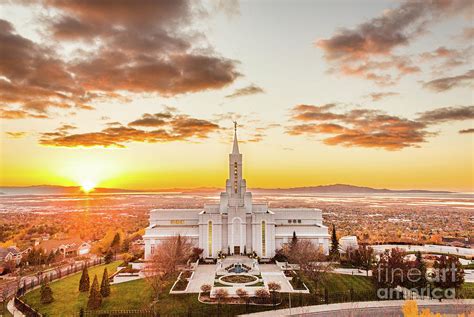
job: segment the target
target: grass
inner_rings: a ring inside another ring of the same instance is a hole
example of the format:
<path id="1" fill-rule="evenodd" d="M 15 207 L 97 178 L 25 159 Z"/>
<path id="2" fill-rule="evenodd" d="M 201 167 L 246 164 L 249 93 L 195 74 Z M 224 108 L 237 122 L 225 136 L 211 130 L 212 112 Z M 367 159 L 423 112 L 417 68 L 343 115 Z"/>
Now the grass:
<path id="1" fill-rule="evenodd" d="M 59 316 L 70 316 L 78 313 L 81 307 L 86 307 L 88 294 L 77 292 L 80 273 L 50 284 L 56 300 L 48 305 L 42 305 L 39 301 L 39 289 L 32 291 L 25 296 L 25 301 L 36 309 L 50 317 Z M 141 279 L 111 286 L 111 295 L 102 302 L 101 310 L 134 309 L 150 309 L 152 301 L 152 292 L 146 280 Z M 160 296 L 155 306 L 156 312 L 163 316 L 174 315 L 187 315 L 190 310 L 196 315 L 209 316 L 217 315 L 217 305 L 202 304 L 198 301 L 197 294 L 168 294 L 177 276 L 173 276 L 163 284 L 163 292 Z M 363 300 L 368 299 L 356 295 L 365 293 L 370 294 L 375 292 L 370 278 L 362 276 L 356 276 L 327 273 L 323 281 L 318 285 L 319 289 L 327 288 L 330 295 L 335 295 L 329 297 L 330 302 L 338 302 L 340 297 L 338 293 L 347 292 L 352 288 L 358 299 Z M 312 294 L 291 294 L 292 306 L 315 304 L 314 282 L 305 280 L 305 284 L 310 288 Z M 221 315 L 234 315 L 246 313 L 245 305 L 221 305 Z M 90 276 L 97 274 L 101 276 L 104 265 L 89 269 Z M 288 294 L 281 294 L 282 303 L 278 308 L 287 308 L 289 304 Z M 249 306 L 249 312 L 254 312 L 272 309 L 273 307 Z M 114 272 L 118 262 L 107 265 L 109 272 Z M 474 283 L 465 283 L 464 289 L 474 289 Z"/>
<path id="2" fill-rule="evenodd" d="M 51 316 L 72 315 L 70 314 L 78 313 L 81 307 L 87 307 L 88 293 L 80 293 L 78 290 L 79 282 L 82 271 L 75 274 L 50 284 L 55 299 L 53 303 L 46 305 L 42 305 L 40 302 L 40 289 L 35 289 L 24 296 L 24 300 L 34 308 L 39 310 L 42 313 Z M 95 274 L 97 275 L 100 283 L 104 268 L 107 267 L 107 269 L 110 274 L 116 271 L 119 262 L 117 261 L 112 263 L 89 268 L 88 268 L 91 285 Z M 112 293 L 118 288 L 122 288 L 120 284 L 111 286 Z M 124 293 L 125 297 L 128 293 Z M 104 301 L 107 302 L 108 298 Z"/>

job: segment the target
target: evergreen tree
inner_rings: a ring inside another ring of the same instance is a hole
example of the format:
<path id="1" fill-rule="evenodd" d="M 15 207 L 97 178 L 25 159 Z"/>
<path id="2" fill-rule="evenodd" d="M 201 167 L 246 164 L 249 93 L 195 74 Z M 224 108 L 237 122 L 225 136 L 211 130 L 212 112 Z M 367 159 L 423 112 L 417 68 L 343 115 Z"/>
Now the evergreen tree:
<path id="1" fill-rule="evenodd" d="M 426 275 L 427 271 L 426 263 L 424 261 L 422 255 L 420 251 L 419 250 L 416 254 L 416 258 L 414 262 L 414 266 L 420 273 L 420 278 L 416 279 L 413 286 L 419 291 L 427 286 L 428 283 Z"/>
<path id="2" fill-rule="evenodd" d="M 111 243 L 110 247 L 113 251 L 114 253 L 118 253 L 116 252 L 120 251 L 120 234 L 117 232 L 114 237 L 112 242 Z"/>
<path id="3" fill-rule="evenodd" d="M 50 287 L 48 281 L 48 279 L 46 278 L 43 283 L 40 290 L 40 302 L 43 304 L 48 304 L 54 301 L 52 289 Z"/>
<path id="4" fill-rule="evenodd" d="M 100 288 L 100 292 L 103 298 L 104 297 L 108 297 L 110 294 L 110 283 L 109 281 L 107 268 L 104 269 L 104 270 Z"/>
<path id="5" fill-rule="evenodd" d="M 298 243 L 298 239 L 296 235 L 296 233 L 294 230 L 293 233 L 292 240 L 291 240 L 289 248 L 290 252 L 291 253 L 292 253 L 296 250 Z"/>
<path id="6" fill-rule="evenodd" d="M 79 287 L 79 291 L 82 292 L 88 292 L 90 287 L 90 281 L 87 267 L 85 264 L 84 266 L 80 280 Z"/>
<path id="7" fill-rule="evenodd" d="M 111 263 L 113 259 L 113 253 L 111 249 L 109 249 L 106 254 L 104 258 L 104 262 L 107 264 Z"/>
<path id="8" fill-rule="evenodd" d="M 99 287 L 97 276 L 98 275 L 95 275 L 90 291 L 89 295 L 88 304 L 87 304 L 89 309 L 96 309 L 100 307 L 102 302 L 102 296 L 100 292 Z"/>
<path id="9" fill-rule="evenodd" d="M 338 260 L 340 256 L 339 249 L 339 243 L 337 238 L 336 233 L 335 225 L 333 225 L 332 235 L 331 240 L 331 248 L 329 253 L 332 259 L 334 260 Z"/>
<path id="10" fill-rule="evenodd" d="M 123 242 L 122 243 L 122 249 L 121 247 L 122 252 L 128 252 L 130 248 L 130 240 L 128 238 L 124 238 Z"/>

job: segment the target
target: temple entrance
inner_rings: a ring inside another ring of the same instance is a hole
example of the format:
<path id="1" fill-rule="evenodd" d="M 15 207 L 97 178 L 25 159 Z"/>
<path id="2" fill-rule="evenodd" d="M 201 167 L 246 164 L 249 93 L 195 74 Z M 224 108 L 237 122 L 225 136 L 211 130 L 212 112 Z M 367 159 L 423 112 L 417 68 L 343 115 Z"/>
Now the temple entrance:
<path id="1" fill-rule="evenodd" d="M 239 255 L 241 253 L 240 248 L 240 246 L 234 246 L 234 253 L 235 255 Z"/>

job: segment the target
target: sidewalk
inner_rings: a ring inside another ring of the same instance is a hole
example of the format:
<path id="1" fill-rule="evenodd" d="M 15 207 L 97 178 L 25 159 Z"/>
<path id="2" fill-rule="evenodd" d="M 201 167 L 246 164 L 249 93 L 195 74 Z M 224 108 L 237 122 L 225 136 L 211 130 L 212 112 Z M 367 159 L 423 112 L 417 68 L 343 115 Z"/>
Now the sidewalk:
<path id="1" fill-rule="evenodd" d="M 12 299 L 8 302 L 7 306 L 7 310 L 15 317 L 24 317 L 25 315 L 15 308 L 14 304 L 14 300 Z"/>
<path id="2" fill-rule="evenodd" d="M 328 316 L 335 317 L 382 316 L 386 317 L 399 316 L 402 312 L 402 307 L 405 303 L 404 299 L 395 301 L 383 301 L 361 302 L 356 302 L 336 304 L 322 305 L 299 307 L 255 313 L 241 316 L 264 317 L 287 316 L 306 316 L 319 317 Z M 425 308 L 429 308 L 433 312 L 438 312 L 446 314 L 459 314 L 468 312 L 474 312 L 474 299 L 468 299 L 464 300 L 444 300 L 441 302 L 433 300 L 420 300 L 416 301 L 420 311 Z"/>

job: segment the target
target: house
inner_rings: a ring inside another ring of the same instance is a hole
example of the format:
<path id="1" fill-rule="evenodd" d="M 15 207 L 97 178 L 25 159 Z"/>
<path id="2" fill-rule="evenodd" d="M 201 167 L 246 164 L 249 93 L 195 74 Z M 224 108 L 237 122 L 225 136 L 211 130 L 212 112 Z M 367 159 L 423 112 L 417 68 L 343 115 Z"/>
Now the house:
<path id="1" fill-rule="evenodd" d="M 21 260 L 23 253 L 15 246 L 9 246 L 11 247 L 4 248 L 0 248 L 0 262 L 8 262 L 13 260 L 17 264 L 19 264 Z"/>
<path id="2" fill-rule="evenodd" d="M 65 257 L 72 257 L 89 254 L 91 248 L 90 244 L 81 240 L 77 238 L 72 238 L 70 239 L 62 239 L 60 240 L 54 239 L 43 241 L 38 245 L 39 248 L 44 249 L 48 255 L 51 251 L 55 253 L 59 250 Z"/>

